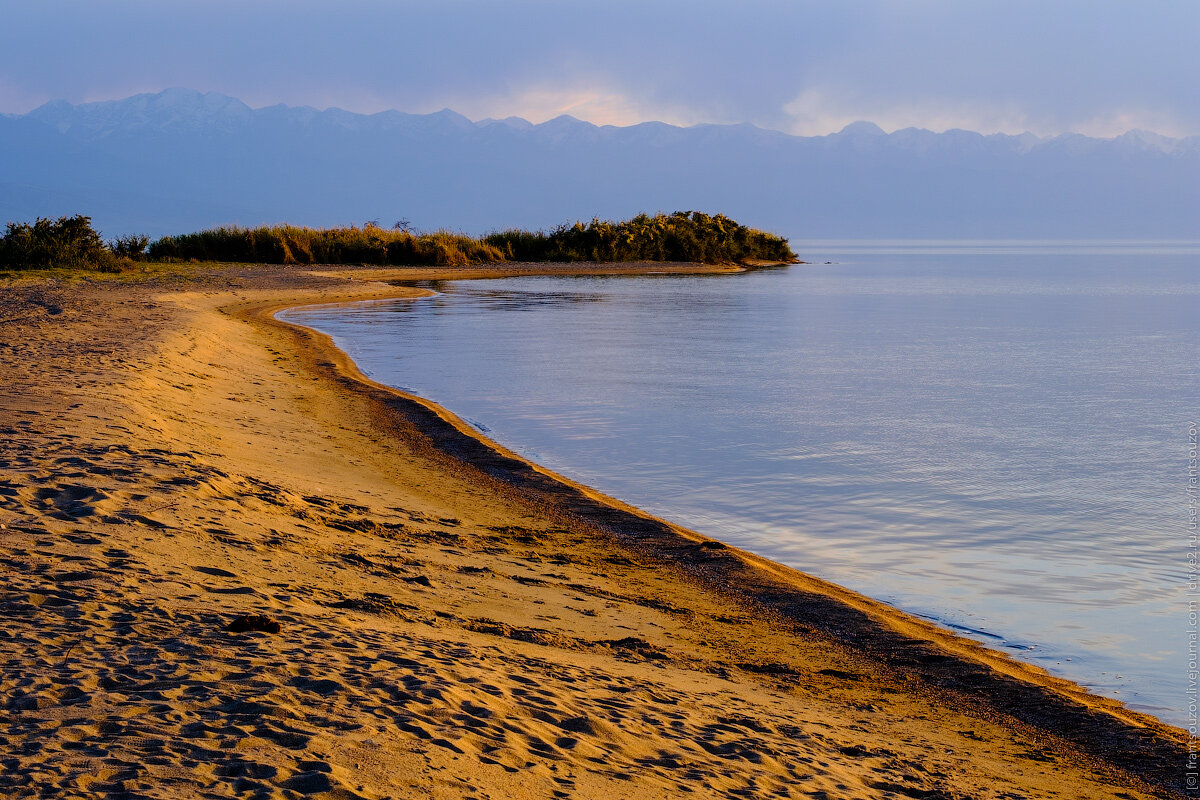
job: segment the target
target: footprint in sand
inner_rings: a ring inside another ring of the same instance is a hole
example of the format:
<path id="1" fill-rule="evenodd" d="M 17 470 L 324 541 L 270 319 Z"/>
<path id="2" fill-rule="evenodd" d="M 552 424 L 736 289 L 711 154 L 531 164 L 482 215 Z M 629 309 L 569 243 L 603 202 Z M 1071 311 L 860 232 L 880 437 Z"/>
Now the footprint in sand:
<path id="1" fill-rule="evenodd" d="M 238 576 L 234 573 L 220 568 L 203 566 L 193 566 L 192 570 L 209 575 L 219 577 L 234 578 Z"/>
<path id="2" fill-rule="evenodd" d="M 57 510 L 50 515 L 62 519 L 74 519 L 94 515 L 101 509 L 101 501 L 110 499 L 109 495 L 94 487 L 66 484 L 64 485 L 38 488 L 34 493 L 34 498 L 44 506 L 50 506 Z"/>

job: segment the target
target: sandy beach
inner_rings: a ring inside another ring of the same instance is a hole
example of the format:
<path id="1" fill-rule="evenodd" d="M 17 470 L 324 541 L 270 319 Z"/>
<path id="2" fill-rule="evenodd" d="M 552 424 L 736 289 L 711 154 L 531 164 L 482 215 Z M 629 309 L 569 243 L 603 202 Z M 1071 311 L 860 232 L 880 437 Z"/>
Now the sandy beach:
<path id="1" fill-rule="evenodd" d="M 139 281 L 0 278 L 0 708 L 0 794 L 6 797 L 659 798 L 1185 798 L 1186 733 L 865 597 L 671 525 L 548 472 L 485 440 L 443 408 L 368 380 L 324 335 L 277 322 L 273 313 L 294 305 L 428 294 L 387 283 L 389 271 L 232 266 Z M 406 278 L 487 277 L 548 269 L 517 267 L 496 271 L 406 270 Z M 226 629 L 241 615 L 270 618 L 279 632 Z M 694 271 L 695 265 L 630 265 L 618 271 Z"/>

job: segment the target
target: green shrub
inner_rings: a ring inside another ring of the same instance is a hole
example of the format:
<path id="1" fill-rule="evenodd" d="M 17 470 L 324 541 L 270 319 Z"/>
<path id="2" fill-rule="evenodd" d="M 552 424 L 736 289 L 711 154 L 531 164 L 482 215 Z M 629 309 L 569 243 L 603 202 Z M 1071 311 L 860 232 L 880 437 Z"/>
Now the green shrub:
<path id="1" fill-rule="evenodd" d="M 618 223 L 596 219 L 587 224 L 563 225 L 548 233 L 511 230 L 496 232 L 483 239 L 500 250 L 508 259 L 526 261 L 685 261 L 705 263 L 734 263 L 757 259 L 792 263 L 797 259 L 784 238 L 744 226 L 723 215 L 712 216 L 698 212 L 681 212 L 670 214 L 640 215 L 630 220 Z"/>
<path id="2" fill-rule="evenodd" d="M 129 235 L 116 238 L 109 246 L 113 256 L 137 261 L 143 257 L 150 242 L 149 237 L 141 235 Z"/>
<path id="3" fill-rule="evenodd" d="M 784 238 L 743 226 L 723 215 L 712 216 L 698 212 L 676 212 L 672 214 L 641 215 L 620 223 L 595 219 L 586 224 L 563 225 L 550 231 L 505 230 L 478 239 L 445 230 L 418 234 L 401 227 L 386 230 L 374 223 L 325 229 L 285 226 L 249 228 L 223 227 L 149 241 L 147 236 L 120 236 L 107 248 L 87 216 L 38 219 L 33 224 L 9 223 L 0 245 L 0 266 L 18 269 L 56 267 L 117 271 L 139 259 L 287 264 L 332 264 L 460 266 L 508 261 L 563 262 L 671 261 L 713 263 L 733 263 L 756 259 L 784 262 L 797 260 Z"/>
<path id="4" fill-rule="evenodd" d="M 102 271 L 119 271 L 120 262 L 106 246 L 100 236 L 91 226 L 91 217 L 82 215 L 56 219 L 38 218 L 33 224 L 8 222 L 4 236 L 0 240 L 0 266 L 16 269 L 62 268 L 67 269 L 98 269 Z"/>
<path id="5" fill-rule="evenodd" d="M 161 238 L 149 246 L 149 257 L 159 260 L 167 259 L 288 264 L 360 264 L 385 266 L 412 265 L 434 265 L 453 266 L 504 261 L 502 253 L 492 246 L 463 235 L 444 231 L 419 235 L 403 230 L 385 230 L 372 223 L 359 227 L 354 226 L 324 229 L 283 226 L 255 228 L 224 227 L 196 233 Z"/>

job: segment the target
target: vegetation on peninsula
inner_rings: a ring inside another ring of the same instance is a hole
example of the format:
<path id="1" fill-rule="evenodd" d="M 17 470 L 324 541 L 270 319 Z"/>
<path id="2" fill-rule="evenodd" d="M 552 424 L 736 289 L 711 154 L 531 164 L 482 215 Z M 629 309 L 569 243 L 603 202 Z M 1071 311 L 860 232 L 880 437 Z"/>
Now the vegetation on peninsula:
<path id="1" fill-rule="evenodd" d="M 509 230 L 485 236 L 483 241 L 500 250 L 508 260 L 559 262 L 673 261 L 707 263 L 737 263 L 749 261 L 795 262 L 797 258 L 784 238 L 742 225 L 725 216 L 683 211 L 671 214 L 639 215 L 622 223 L 594 219 L 588 224 L 562 225 L 549 233 Z"/>
<path id="2" fill-rule="evenodd" d="M 402 266 L 460 266 L 514 262 L 576 262 L 667 261 L 711 263 L 797 262 L 785 238 L 744 226 L 725 216 L 691 211 L 652 215 L 642 214 L 623 222 L 594 220 L 561 226 L 549 231 L 504 230 L 478 238 L 451 232 L 414 233 L 401 224 L 388 230 L 375 223 L 323 229 L 293 226 L 225 227 L 150 240 L 143 236 L 124 236 L 106 244 L 92 227 L 90 218 L 82 215 L 9 224 L 0 242 L 0 268 L 19 269 L 58 268 L 120 271 L 139 262 L 217 261 L 255 263 Z"/>

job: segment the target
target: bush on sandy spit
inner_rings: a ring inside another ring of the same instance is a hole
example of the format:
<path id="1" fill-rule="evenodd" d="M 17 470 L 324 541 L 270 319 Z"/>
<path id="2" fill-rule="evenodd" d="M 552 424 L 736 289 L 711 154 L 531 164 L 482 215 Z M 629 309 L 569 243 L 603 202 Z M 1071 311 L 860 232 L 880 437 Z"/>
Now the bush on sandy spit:
<path id="1" fill-rule="evenodd" d="M 0 240 L 0 266 L 17 270 L 52 268 L 77 269 L 96 269 L 109 272 L 119 271 L 122 262 L 109 249 L 91 225 L 91 218 L 82 214 L 58 219 L 38 218 L 33 224 L 9 222 L 4 235 Z"/>
<path id="2" fill-rule="evenodd" d="M 403 230 L 391 230 L 369 223 L 361 227 L 353 226 L 324 229 L 288 226 L 250 228 L 222 227 L 195 233 L 164 237 L 150 244 L 148 254 L 154 260 L 188 260 L 285 264 L 342 264 L 459 266 L 476 263 L 492 263 L 504 260 L 499 250 L 471 237 L 446 231 L 418 234 Z"/>
<path id="3" fill-rule="evenodd" d="M 458 266 L 509 261 L 564 262 L 670 261 L 712 263 L 734 263 L 751 261 L 796 262 L 785 238 L 741 225 L 726 216 L 682 211 L 671 214 L 640 215 L 624 222 L 594 220 L 561 226 L 549 232 L 514 230 L 499 231 L 479 239 L 446 230 L 415 234 L 399 223 L 396 229 L 384 229 L 374 223 L 324 229 L 290 226 L 247 228 L 232 226 L 161 238 L 151 243 L 146 236 L 123 236 L 106 246 L 86 215 L 37 220 L 32 224 L 10 222 L 0 244 L 0 267 L 89 269 L 116 272 L 144 258 L 156 261 L 197 261 L 285 264 L 357 264 L 387 266 Z"/>
<path id="4" fill-rule="evenodd" d="M 116 238 L 109 246 L 113 254 L 120 258 L 126 258 L 137 261 L 143 257 L 150 242 L 149 237 L 142 235 L 129 235 Z"/>
<path id="5" fill-rule="evenodd" d="M 741 225 L 726 216 L 682 211 L 671 214 L 641 215 L 622 223 L 594 219 L 588 224 L 563 225 L 547 233 L 514 229 L 492 233 L 479 240 L 449 231 L 415 234 L 404 228 L 384 229 L 375 224 L 324 229 L 284 226 L 251 228 L 225 227 L 159 239 L 149 246 L 149 257 L 156 260 L 185 260 L 290 264 L 338 264 L 458 266 L 509 261 L 545 262 L 550 261 L 671 261 L 711 263 L 734 263 L 753 260 L 792 262 L 797 261 L 785 238 Z"/>
<path id="6" fill-rule="evenodd" d="M 794 262 L 798 259 L 784 238 L 744 226 L 723 215 L 710 215 L 694 211 L 679 211 L 671 214 L 641 215 L 620 223 L 595 219 L 587 224 L 562 225 L 549 233 L 509 230 L 494 233 L 484 238 L 485 242 L 501 250 L 508 259 L 523 261 L 670 261 L 712 263 L 734 263 L 751 260 Z"/>

